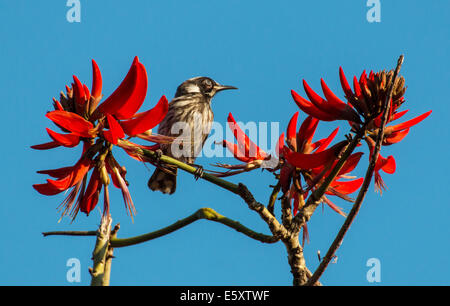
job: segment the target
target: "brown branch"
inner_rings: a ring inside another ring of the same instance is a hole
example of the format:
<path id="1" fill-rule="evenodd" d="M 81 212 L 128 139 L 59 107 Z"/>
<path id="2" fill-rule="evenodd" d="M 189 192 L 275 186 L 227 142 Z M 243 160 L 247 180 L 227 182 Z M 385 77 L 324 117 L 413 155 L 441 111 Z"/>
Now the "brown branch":
<path id="1" fill-rule="evenodd" d="M 248 206 L 252 210 L 258 213 L 263 220 L 267 223 L 272 233 L 275 237 L 279 237 L 282 239 L 289 236 L 289 233 L 285 227 L 281 224 L 278 221 L 264 205 L 260 203 L 255 200 L 252 194 L 244 184 L 239 183 L 238 187 L 239 187 L 238 193 Z"/>
<path id="2" fill-rule="evenodd" d="M 342 243 L 343 239 L 359 211 L 372 179 L 375 167 L 381 147 L 384 136 L 384 131 L 387 119 L 389 113 L 390 103 L 389 103 L 392 97 L 394 86 L 403 62 L 404 57 L 402 54 L 398 60 L 398 62 L 394 74 L 392 82 L 390 86 L 386 100 L 383 107 L 383 114 L 379 131 L 380 131 L 377 137 L 375 148 L 372 154 L 370 163 L 365 176 L 363 184 L 359 192 L 351 211 L 347 217 L 339 232 L 322 261 L 317 269 L 308 281 L 307 285 L 313 284 L 318 281 L 324 272 L 335 253 Z"/>
<path id="3" fill-rule="evenodd" d="M 278 181 L 277 185 L 275 185 L 269 199 L 269 204 L 268 202 L 267 208 L 271 214 L 275 216 L 274 210 L 274 206 L 277 199 L 277 197 L 281 188 L 281 183 Z"/>

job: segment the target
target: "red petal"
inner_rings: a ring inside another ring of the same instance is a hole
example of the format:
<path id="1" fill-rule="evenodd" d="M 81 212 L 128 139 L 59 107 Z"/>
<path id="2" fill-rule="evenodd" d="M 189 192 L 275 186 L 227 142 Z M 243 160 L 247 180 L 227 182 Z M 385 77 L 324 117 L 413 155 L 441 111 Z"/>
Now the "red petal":
<path id="1" fill-rule="evenodd" d="M 229 113 L 228 119 L 228 123 L 231 130 L 232 130 L 235 137 L 238 143 L 238 145 L 246 147 L 245 148 L 245 153 L 247 157 L 259 159 L 265 159 L 267 155 L 264 151 L 259 148 L 255 143 L 251 141 L 249 137 L 244 133 L 240 127 L 236 122 L 231 113 Z"/>
<path id="2" fill-rule="evenodd" d="M 122 128 L 127 135 L 132 136 L 146 132 L 148 130 L 153 128 L 163 120 L 167 113 L 169 107 L 167 98 L 163 95 L 155 107 L 141 114 L 136 118 L 125 121 L 120 122 Z"/>
<path id="3" fill-rule="evenodd" d="M 282 133 L 279 138 L 277 142 L 275 155 L 278 157 L 279 157 L 283 149 L 284 145 L 284 137 L 285 139 L 284 133 Z"/>
<path id="4" fill-rule="evenodd" d="M 337 109 L 341 109 L 346 107 L 348 105 L 347 104 L 340 100 L 329 88 L 326 84 L 322 78 L 321 80 L 321 84 L 323 92 L 329 104 Z"/>
<path id="5" fill-rule="evenodd" d="M 78 145 L 80 141 L 80 137 L 76 135 L 72 134 L 61 134 L 53 131 L 47 128 L 47 132 L 50 137 L 56 142 L 60 145 L 66 147 L 74 147 Z"/>
<path id="6" fill-rule="evenodd" d="M 337 119 L 338 118 L 334 115 L 327 113 L 324 112 L 318 108 L 312 103 L 299 95 L 293 90 L 291 90 L 291 94 L 295 102 L 299 108 L 307 114 L 312 116 L 320 120 L 325 121 L 333 121 Z"/>
<path id="7" fill-rule="evenodd" d="M 83 198 L 83 202 L 80 205 L 80 210 L 88 215 L 94 209 L 98 203 L 101 187 L 100 190 L 99 190 L 92 195 L 92 196 L 85 199 L 86 198 Z"/>
<path id="8" fill-rule="evenodd" d="M 288 125 L 287 132 L 287 140 L 294 150 L 297 150 L 296 138 L 297 128 L 297 124 L 299 112 L 296 112 L 291 119 Z"/>
<path id="9" fill-rule="evenodd" d="M 126 137 L 123 130 L 119 123 L 109 114 L 106 114 L 109 127 L 109 131 L 103 131 L 103 134 L 107 140 L 111 143 L 115 145 L 117 145 L 118 141 L 118 139 Z"/>
<path id="10" fill-rule="evenodd" d="M 348 181 L 334 181 L 330 186 L 338 192 L 346 195 L 349 194 L 353 193 L 358 190 L 361 186 L 364 180 L 364 178 L 359 178 L 359 179 Z"/>
<path id="11" fill-rule="evenodd" d="M 404 129 L 409 128 L 417 124 L 429 116 L 432 112 L 432 110 L 429 111 L 421 115 L 410 120 L 397 125 L 390 127 L 392 128 L 394 132 L 400 131 Z"/>
<path id="12" fill-rule="evenodd" d="M 392 116 L 390 121 L 392 121 L 396 120 L 400 118 L 408 112 L 410 110 L 406 110 L 399 112 L 393 115 Z"/>
<path id="13" fill-rule="evenodd" d="M 63 111 L 64 109 L 60 102 L 54 98 L 53 99 L 53 105 L 55 110 L 58 110 Z"/>
<path id="14" fill-rule="evenodd" d="M 75 75 L 73 75 L 74 83 L 74 95 L 76 103 L 80 105 L 84 105 L 86 101 L 86 98 L 83 85 Z"/>
<path id="15" fill-rule="evenodd" d="M 383 145 L 391 145 L 395 143 L 397 143 L 404 139 L 409 132 L 411 130 L 408 128 L 406 129 L 401 131 L 395 132 L 388 136 L 383 140 Z"/>
<path id="16" fill-rule="evenodd" d="M 363 152 L 359 152 L 351 155 L 347 160 L 339 172 L 338 175 L 343 175 L 349 173 L 355 169 L 361 158 L 364 153 Z"/>
<path id="17" fill-rule="evenodd" d="M 358 80 L 355 75 L 353 81 L 353 85 L 356 97 L 357 96 L 361 101 L 363 97 L 362 98 L 362 93 L 360 85 L 358 82 Z"/>
<path id="18" fill-rule="evenodd" d="M 292 175 L 292 173 L 294 169 L 290 164 L 286 164 L 281 168 L 280 173 L 280 181 L 282 188 L 283 193 L 286 193 L 289 189 L 291 181 Z"/>
<path id="19" fill-rule="evenodd" d="M 369 75 L 369 79 L 372 81 L 376 80 L 375 79 L 375 73 L 374 75 L 373 71 L 370 71 Z"/>
<path id="20" fill-rule="evenodd" d="M 325 96 L 328 102 L 329 107 L 333 108 L 336 112 L 340 112 L 340 118 L 342 119 L 349 120 L 355 122 L 361 123 L 361 121 L 357 113 L 349 106 L 338 98 L 329 88 L 323 80 L 322 78 L 321 80 L 321 85 Z"/>
<path id="21" fill-rule="evenodd" d="M 108 162 L 106 163 L 105 163 L 108 174 L 109 173 L 112 180 L 114 186 L 119 189 L 121 188 L 120 183 L 115 173 L 112 169 Z"/>
<path id="22" fill-rule="evenodd" d="M 101 113 L 115 115 L 119 119 L 127 119 L 133 116 L 135 112 L 139 109 L 145 99 L 147 88 L 147 75 L 144 66 L 139 61 L 136 56 L 125 78 L 119 86 L 97 109 L 93 118 L 96 119 Z"/>
<path id="23" fill-rule="evenodd" d="M 45 150 L 55 148 L 60 146 L 60 144 L 54 141 L 46 143 L 37 145 L 35 145 L 31 146 L 32 149 L 41 150 Z"/>
<path id="24" fill-rule="evenodd" d="M 128 100 L 128 101 L 123 103 L 121 107 L 114 113 L 118 119 L 129 119 L 139 110 L 143 103 L 145 99 L 147 91 L 148 83 L 147 73 L 145 68 L 143 64 L 137 62 L 137 75 L 135 88 L 132 95 Z"/>
<path id="25" fill-rule="evenodd" d="M 86 174 L 89 170 L 92 162 L 89 158 L 84 157 L 78 161 L 73 167 L 72 171 L 65 177 L 59 180 L 53 180 L 49 179 L 47 180 L 48 184 L 53 186 L 61 192 L 77 184 Z"/>
<path id="26" fill-rule="evenodd" d="M 46 174 L 51 176 L 55 178 L 62 178 L 70 174 L 73 170 L 73 166 L 68 166 L 70 167 L 65 167 L 56 169 L 48 170 L 43 170 L 37 171 L 37 173 L 42 174 Z"/>
<path id="27" fill-rule="evenodd" d="M 337 134 L 339 130 L 339 127 L 337 127 L 327 138 L 317 141 L 313 146 L 313 148 L 317 147 L 317 151 L 316 149 L 315 153 L 318 153 L 326 149 L 328 146 L 333 140 Z"/>
<path id="28" fill-rule="evenodd" d="M 381 158 L 382 162 L 382 164 L 381 169 L 386 173 L 391 174 L 395 173 L 396 169 L 396 164 L 395 160 L 393 156 L 389 156 L 389 157 L 385 159 L 380 154 L 379 159 Z"/>
<path id="29" fill-rule="evenodd" d="M 102 88 L 102 78 L 101 73 L 97 64 L 93 59 L 92 62 L 93 77 L 92 88 L 91 92 L 92 91 L 91 95 L 95 98 L 99 98 L 101 96 Z"/>
<path id="30" fill-rule="evenodd" d="M 225 147 L 226 146 L 228 150 L 232 153 L 235 158 L 243 162 L 247 163 L 252 161 L 256 159 L 255 158 L 251 158 L 246 156 L 245 153 L 246 152 L 242 150 L 245 149 L 241 146 L 237 144 L 235 144 L 225 140 L 223 140 L 222 143 Z"/>
<path id="31" fill-rule="evenodd" d="M 329 112 L 334 112 L 335 108 L 329 103 L 315 92 L 312 89 L 307 83 L 304 79 L 303 82 L 303 86 L 306 93 L 311 102 L 318 108 L 324 112 L 328 113 Z"/>
<path id="32" fill-rule="evenodd" d="M 299 147 L 298 149 L 302 148 L 304 150 L 306 149 L 305 145 L 306 143 L 308 147 L 311 142 L 317 128 L 319 121 L 318 119 L 311 116 L 308 116 L 303 122 L 299 130 L 298 135 L 298 139 Z"/>
<path id="33" fill-rule="evenodd" d="M 87 101 L 90 100 L 91 95 L 88 88 L 84 83 L 83 85 L 85 96 L 85 97 Z"/>
<path id="34" fill-rule="evenodd" d="M 125 103 L 127 103 L 130 98 L 133 94 L 137 79 L 137 58 L 136 56 L 126 76 L 117 89 L 96 109 L 94 118 L 99 117 L 100 113 L 107 114 L 113 114 Z"/>
<path id="35" fill-rule="evenodd" d="M 50 196 L 55 195 L 61 192 L 59 189 L 52 185 L 48 183 L 44 184 L 35 184 L 34 183 L 33 188 L 41 194 L 44 195 Z"/>
<path id="36" fill-rule="evenodd" d="M 91 176 L 89 183 L 87 187 L 83 198 L 80 204 L 80 210 L 85 213 L 88 214 L 94 209 L 98 202 L 99 194 L 102 187 L 102 185 L 100 181 L 100 177 L 99 172 L 97 168 L 95 168 Z"/>
<path id="37" fill-rule="evenodd" d="M 339 152 L 346 144 L 346 142 L 341 142 L 326 150 L 319 153 L 307 154 L 300 153 L 291 151 L 289 148 L 285 147 L 283 152 L 285 157 L 290 164 L 298 168 L 303 169 L 310 169 L 318 167 L 323 165 L 327 163 L 331 160 L 334 160 Z"/>
<path id="38" fill-rule="evenodd" d="M 347 80 L 343 71 L 342 67 L 339 68 L 339 73 L 341 85 L 348 99 L 349 98 L 353 96 L 353 93 L 349 84 Z"/>
<path id="39" fill-rule="evenodd" d="M 56 124 L 67 130 L 71 131 L 74 134 L 83 137 L 91 138 L 93 136 L 88 132 L 93 128 L 93 124 L 82 117 L 74 113 L 65 111 L 53 111 L 46 114 L 46 117 L 53 121 Z"/>

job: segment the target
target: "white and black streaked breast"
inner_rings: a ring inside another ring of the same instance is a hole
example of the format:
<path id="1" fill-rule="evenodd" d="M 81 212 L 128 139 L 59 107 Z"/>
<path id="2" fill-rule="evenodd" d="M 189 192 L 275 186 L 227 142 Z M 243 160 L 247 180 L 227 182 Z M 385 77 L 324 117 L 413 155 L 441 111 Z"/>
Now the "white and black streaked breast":
<path id="1" fill-rule="evenodd" d="M 182 131 L 172 130 L 172 127 L 176 127 L 177 122 L 185 123 L 190 127 L 191 135 L 191 142 L 190 140 L 191 151 L 189 155 L 178 159 L 192 163 L 201 151 L 204 142 L 209 135 L 214 117 L 210 104 L 211 99 L 203 95 L 199 92 L 196 92 L 195 85 L 190 89 L 189 87 L 190 92 L 184 95 L 176 97 L 170 102 L 168 112 L 166 116 L 159 126 L 158 133 L 164 135 L 178 137 Z M 162 147 L 163 152 L 168 155 L 172 155 L 170 145 L 166 145 Z"/>

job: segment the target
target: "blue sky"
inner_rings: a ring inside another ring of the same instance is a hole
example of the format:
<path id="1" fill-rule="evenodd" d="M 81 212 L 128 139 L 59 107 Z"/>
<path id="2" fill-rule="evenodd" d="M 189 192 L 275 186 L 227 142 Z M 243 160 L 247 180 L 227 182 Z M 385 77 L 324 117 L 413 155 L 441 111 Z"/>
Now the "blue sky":
<path id="1" fill-rule="evenodd" d="M 41 2 L 0 0 L 0 105 L 3 135 L 0 219 L 2 246 L 0 250 L 0 285 L 85 285 L 89 283 L 88 269 L 94 242 L 93 238 L 54 237 L 43 238 L 40 232 L 52 230 L 94 230 L 99 222 L 99 212 L 95 211 L 88 217 L 80 214 L 74 224 L 67 218 L 58 223 L 59 215 L 56 209 L 64 196 L 46 197 L 38 194 L 30 185 L 45 181 L 35 170 L 56 168 L 73 164 L 79 156 L 79 149 L 56 149 L 44 152 L 31 150 L 28 146 L 48 141 L 44 128 L 52 125 L 43 115 L 51 108 L 51 98 L 59 93 L 75 73 L 84 83 L 91 83 L 90 59 L 94 58 L 102 70 L 105 96 L 111 93 L 123 79 L 135 54 L 146 67 L 149 75 L 149 90 L 143 109 L 151 108 L 162 94 L 172 97 L 179 83 L 193 76 L 207 75 L 222 83 L 238 86 L 238 91 L 220 93 L 213 102 L 216 121 L 224 123 L 230 111 L 238 121 L 279 121 L 283 130 L 297 108 L 289 95 L 292 88 L 302 93 L 300 82 L 303 77 L 318 90 L 321 76 L 340 97 L 338 69 L 342 65 L 348 77 L 363 71 L 393 68 L 400 53 L 406 57 L 402 72 L 406 79 L 408 119 L 433 109 L 432 115 L 413 129 L 403 142 L 383 150 L 383 155 L 395 155 L 398 172 L 383 177 L 389 189 L 381 196 L 375 193 L 372 186 L 360 213 L 338 252 L 338 262 L 330 266 L 322 278 L 323 283 L 330 285 L 374 285 L 366 281 L 366 261 L 375 257 L 381 261 L 381 285 L 448 285 L 450 246 L 448 184 L 449 131 L 447 114 L 450 110 L 446 91 L 450 80 L 448 71 L 449 37 L 449 1 L 393 1 L 381 0 L 381 23 L 368 23 L 366 1 L 143 1 L 81 1 L 81 23 L 69 23 L 66 19 L 65 1 L 49 1 Z M 111 285 L 291 285 L 291 277 L 283 244 L 263 245 L 219 224 L 200 221 L 170 235 L 138 246 L 115 250 Z M 204 181 L 196 181 L 188 174 L 180 174 L 178 192 L 170 197 L 148 191 L 146 184 L 150 170 L 116 150 L 119 161 L 127 167 L 130 187 L 138 213 L 133 222 L 125 213 L 120 193 L 112 191 L 112 215 L 115 223 L 121 223 L 120 237 L 136 235 L 158 229 L 190 214 L 201 207 L 209 207 L 258 231 L 269 233 L 268 228 L 240 199 Z M 305 246 L 306 261 L 311 270 L 318 266 L 317 249 L 324 254 L 344 219 L 326 207 L 324 211 L 318 210 L 309 224 L 311 242 Z M 268 201 L 271 174 L 256 172 L 232 178 L 234 182 L 245 182 L 259 201 Z M 70 284 L 66 279 L 66 261 L 71 258 L 79 258 L 82 270 L 81 283 Z M 333 130 L 337 123 L 321 123 L 319 127 L 324 135 Z M 206 166 L 215 161 L 229 162 L 233 160 L 200 158 L 197 162 Z M 337 204 L 349 212 L 351 204 L 337 200 Z M 364 168 L 354 173 L 363 176 Z"/>

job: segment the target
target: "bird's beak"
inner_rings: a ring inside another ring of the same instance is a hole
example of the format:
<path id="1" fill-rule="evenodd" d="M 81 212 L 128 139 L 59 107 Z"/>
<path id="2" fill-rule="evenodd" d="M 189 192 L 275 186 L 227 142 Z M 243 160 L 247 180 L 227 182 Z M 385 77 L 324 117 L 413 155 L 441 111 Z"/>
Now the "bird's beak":
<path id="1" fill-rule="evenodd" d="M 224 85 L 219 85 L 215 86 L 215 88 L 216 92 L 223 91 L 223 90 L 238 89 L 237 87 Z"/>

